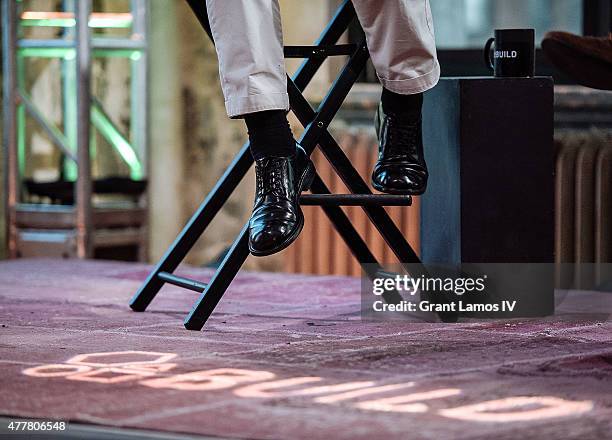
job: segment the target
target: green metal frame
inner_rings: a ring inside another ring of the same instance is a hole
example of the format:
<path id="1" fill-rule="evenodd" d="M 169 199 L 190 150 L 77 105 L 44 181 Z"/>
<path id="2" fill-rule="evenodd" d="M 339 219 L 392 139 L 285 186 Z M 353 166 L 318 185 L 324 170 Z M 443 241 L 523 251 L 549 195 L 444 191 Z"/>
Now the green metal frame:
<path id="1" fill-rule="evenodd" d="M 20 23 L 21 26 L 32 27 L 76 27 L 76 18 L 50 18 L 46 19 L 28 18 L 21 18 Z M 131 18 L 91 18 L 88 23 L 90 28 L 131 28 L 133 21 Z"/>
<path id="2" fill-rule="evenodd" d="M 16 50 L 17 80 L 17 90 L 20 98 L 17 107 L 17 135 L 18 169 L 21 176 L 25 174 L 26 140 L 26 119 L 28 115 L 38 122 L 64 154 L 62 174 L 65 180 L 76 181 L 78 173 L 76 161 L 77 141 L 76 54 L 74 35 L 76 20 L 75 17 L 19 19 L 18 34 L 21 27 L 60 27 L 65 28 L 63 38 L 51 40 L 18 40 Z M 120 57 L 130 59 L 132 81 L 131 88 L 131 137 L 127 136 L 115 125 L 98 100 L 93 99 L 91 107 L 91 124 L 119 155 L 129 168 L 131 179 L 140 180 L 145 177 L 146 131 L 146 88 L 141 79 L 146 80 L 146 39 L 138 38 L 136 42 L 133 38 L 119 39 L 92 38 L 92 55 L 96 57 Z M 25 84 L 25 63 L 27 58 L 58 58 L 62 60 L 62 75 L 63 115 L 64 123 L 63 132 L 44 116 L 29 99 Z M 128 18 L 124 15 L 116 18 L 106 17 L 91 18 L 88 23 L 90 28 L 132 28 L 133 34 L 138 33 L 141 38 L 146 31 L 146 0 L 132 0 L 132 16 Z M 64 9 L 69 12 L 74 10 L 75 0 L 64 0 Z M 95 158 L 95 136 L 91 136 L 90 150 Z M 145 112 L 144 116 L 135 112 Z"/>

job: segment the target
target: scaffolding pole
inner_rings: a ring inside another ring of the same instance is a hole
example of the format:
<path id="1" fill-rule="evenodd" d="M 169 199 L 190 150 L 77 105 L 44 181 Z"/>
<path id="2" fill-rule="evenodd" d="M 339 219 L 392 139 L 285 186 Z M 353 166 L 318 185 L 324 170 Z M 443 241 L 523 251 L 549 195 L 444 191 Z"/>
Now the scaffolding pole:
<path id="1" fill-rule="evenodd" d="M 77 254 L 78 258 L 90 258 L 92 254 L 92 242 L 91 238 L 92 224 L 92 204 L 91 200 L 92 190 L 90 153 L 89 149 L 90 135 L 91 89 L 91 51 L 90 32 L 88 24 L 91 8 L 91 0 L 81 0 L 76 3 L 76 41 L 77 81 L 77 151 L 78 173 L 76 188 L 76 226 L 77 232 L 76 236 Z"/>
<path id="2" fill-rule="evenodd" d="M 5 211 L 7 220 L 6 227 L 6 235 L 8 247 L 8 257 L 13 258 L 17 256 L 16 241 L 17 233 L 14 207 L 18 200 L 19 183 L 17 153 L 17 108 L 19 104 L 17 90 L 17 68 L 15 55 L 17 48 L 17 2 L 10 0 L 2 0 L 2 16 L 4 22 L 2 26 L 3 50 L 3 80 L 4 146 L 5 183 L 6 188 Z"/>

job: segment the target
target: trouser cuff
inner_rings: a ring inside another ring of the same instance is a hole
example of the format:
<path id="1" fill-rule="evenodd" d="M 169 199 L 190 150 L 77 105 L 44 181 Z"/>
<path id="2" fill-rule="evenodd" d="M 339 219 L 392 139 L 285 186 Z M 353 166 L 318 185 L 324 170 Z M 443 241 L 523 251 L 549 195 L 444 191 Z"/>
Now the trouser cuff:
<path id="1" fill-rule="evenodd" d="M 271 110 L 289 110 L 289 100 L 287 92 L 283 93 L 271 93 L 250 95 L 243 97 L 232 98 L 225 101 L 226 110 L 229 117 L 233 119 L 241 118 L 246 114 L 262 111 Z"/>
<path id="2" fill-rule="evenodd" d="M 379 77 L 381 84 L 387 89 L 392 92 L 400 94 L 415 94 L 423 92 L 432 88 L 438 83 L 440 76 L 440 67 L 438 62 L 436 59 L 434 68 L 429 72 L 420 76 L 413 78 L 398 80 L 391 80 Z"/>

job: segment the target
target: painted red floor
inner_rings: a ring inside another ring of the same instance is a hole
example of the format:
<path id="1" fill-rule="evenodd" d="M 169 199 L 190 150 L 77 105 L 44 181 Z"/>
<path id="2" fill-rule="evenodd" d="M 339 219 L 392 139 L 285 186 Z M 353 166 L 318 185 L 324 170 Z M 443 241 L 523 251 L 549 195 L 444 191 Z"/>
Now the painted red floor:
<path id="1" fill-rule="evenodd" d="M 51 418 L 112 426 L 240 438 L 287 439 L 413 439 L 612 438 L 612 324 L 597 310 L 545 319 L 463 323 L 451 325 L 416 322 L 363 322 L 359 316 L 359 279 L 244 273 L 235 281 L 202 333 L 184 331 L 182 321 L 196 297 L 193 293 L 167 286 L 145 313 L 132 313 L 126 304 L 148 271 L 146 266 L 126 263 L 23 260 L 0 263 L 0 415 Z M 205 280 L 210 274 L 207 270 L 187 268 L 181 272 Z"/>

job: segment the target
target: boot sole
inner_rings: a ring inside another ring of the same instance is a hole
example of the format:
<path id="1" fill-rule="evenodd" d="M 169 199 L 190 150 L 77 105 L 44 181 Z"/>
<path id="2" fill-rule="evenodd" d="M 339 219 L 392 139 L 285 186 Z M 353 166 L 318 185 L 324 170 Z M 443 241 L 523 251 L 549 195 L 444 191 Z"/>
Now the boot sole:
<path id="1" fill-rule="evenodd" d="M 377 184 L 373 182 L 371 182 L 372 187 L 378 191 L 383 193 L 395 195 L 415 195 L 413 196 L 422 195 L 426 191 L 426 187 L 421 190 L 417 191 L 411 190 L 396 190 L 384 187 Z"/>
<path id="2" fill-rule="evenodd" d="M 249 245 L 249 250 L 252 255 L 258 257 L 268 256 L 279 252 L 283 250 L 293 243 L 297 239 L 303 228 L 304 224 L 304 218 L 303 213 L 299 204 L 299 197 L 303 191 L 309 190 L 315 175 L 315 167 L 310 159 L 302 175 L 298 187 L 298 191 L 296 191 L 298 199 L 298 220 L 296 226 L 290 235 L 281 243 L 275 248 L 265 251 L 259 251 L 252 249 L 250 242 Z"/>

